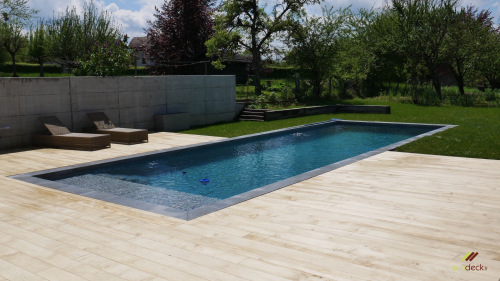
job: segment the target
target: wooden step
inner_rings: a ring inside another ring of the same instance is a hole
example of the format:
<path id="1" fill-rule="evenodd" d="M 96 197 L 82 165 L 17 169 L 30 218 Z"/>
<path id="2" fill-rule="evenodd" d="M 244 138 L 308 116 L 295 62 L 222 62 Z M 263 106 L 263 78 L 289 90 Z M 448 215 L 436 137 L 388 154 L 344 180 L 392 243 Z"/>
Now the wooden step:
<path id="1" fill-rule="evenodd" d="M 240 115 L 240 118 L 252 119 L 256 119 L 263 120 L 266 118 L 264 116 L 248 115 Z"/>
<path id="2" fill-rule="evenodd" d="M 239 118 L 239 121 L 252 121 L 259 122 L 263 122 L 266 120 L 257 119 L 241 118 Z"/>
<path id="3" fill-rule="evenodd" d="M 269 110 L 265 109 L 251 109 L 245 108 L 244 111 L 255 112 L 259 112 L 264 113 Z"/>
<path id="4" fill-rule="evenodd" d="M 241 114 L 242 115 L 258 116 L 265 116 L 265 114 L 264 113 L 256 112 L 246 111 L 242 111 Z"/>

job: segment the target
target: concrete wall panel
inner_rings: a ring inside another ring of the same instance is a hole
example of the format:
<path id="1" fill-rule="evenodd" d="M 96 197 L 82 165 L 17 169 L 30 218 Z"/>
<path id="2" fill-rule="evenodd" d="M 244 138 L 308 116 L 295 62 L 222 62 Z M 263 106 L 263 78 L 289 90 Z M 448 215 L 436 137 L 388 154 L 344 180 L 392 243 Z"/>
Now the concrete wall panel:
<path id="1" fill-rule="evenodd" d="M 118 91 L 119 78 L 113 77 L 105 77 L 107 78 L 99 77 L 70 77 L 70 81 L 71 91 L 72 94 L 97 93 L 117 93 Z"/>
<path id="2" fill-rule="evenodd" d="M 207 115 L 199 115 L 197 116 L 190 116 L 190 126 L 195 126 L 206 125 L 207 123 Z"/>
<path id="3" fill-rule="evenodd" d="M 56 113 L 60 113 L 69 112 L 70 106 L 70 95 L 32 95 L 28 96 L 19 96 L 19 104 L 21 115 L 29 115 L 44 114 L 47 112 Z"/>
<path id="4" fill-rule="evenodd" d="M 168 103 L 167 106 L 167 113 L 178 113 L 189 112 L 189 104 L 187 103 Z"/>
<path id="5" fill-rule="evenodd" d="M 113 109 L 118 109 L 118 92 L 103 93 L 101 92 L 92 93 L 72 94 L 73 112 L 86 111 L 100 111 L 112 108 Z"/>
<path id="6" fill-rule="evenodd" d="M 186 89 L 201 88 L 205 88 L 205 80 L 206 76 L 165 76 L 166 88 L 167 92 L 170 90 Z M 211 80 L 213 76 L 209 76 L 208 80 Z"/>
<path id="7" fill-rule="evenodd" d="M 4 117 L 13 116 L 18 116 L 20 115 L 19 104 L 19 98 L 15 96 L 0 96 L 0 116 L 6 116 Z"/>
<path id="8" fill-rule="evenodd" d="M 210 76 L 210 79 L 207 79 L 206 84 L 206 88 L 220 88 L 229 87 L 235 85 L 235 77 L 233 76 L 228 76 Z"/>
<path id="9" fill-rule="evenodd" d="M 0 149 L 19 147 L 30 145 L 33 134 L 45 133 L 45 129 L 37 117 L 54 115 L 58 117 L 68 129 L 74 132 L 81 132 L 83 128 L 92 127 L 92 123 L 86 115 L 90 112 L 104 112 L 117 126 L 135 128 L 154 129 L 154 115 L 181 112 L 189 113 L 191 126 L 203 125 L 218 122 L 232 120 L 235 114 L 235 81 L 233 76 L 160 76 L 156 77 L 75 77 L 53 78 L 0 78 L 0 125 L 8 126 L 12 129 L 0 131 Z"/>
<path id="10" fill-rule="evenodd" d="M 21 118 L 18 114 L 18 116 L 14 116 L 0 117 L 0 127 L 4 127 L 5 126 L 11 128 L 9 129 L 0 129 L 0 138 L 7 137 L 11 137 L 15 136 L 22 135 L 22 127 Z"/>

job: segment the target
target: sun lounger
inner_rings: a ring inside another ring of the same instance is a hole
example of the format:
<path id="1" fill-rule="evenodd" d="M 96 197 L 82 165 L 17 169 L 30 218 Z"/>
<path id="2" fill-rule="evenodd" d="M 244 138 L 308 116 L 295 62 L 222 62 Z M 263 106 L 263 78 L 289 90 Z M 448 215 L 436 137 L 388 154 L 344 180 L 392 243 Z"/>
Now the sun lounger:
<path id="1" fill-rule="evenodd" d="M 94 134 L 72 133 L 67 129 L 57 117 L 53 116 L 46 117 L 42 117 L 38 118 L 52 135 L 33 135 L 33 142 L 35 146 L 62 148 L 72 149 L 93 150 L 111 147 L 110 143 L 111 141 L 110 135 Z"/>
<path id="2" fill-rule="evenodd" d="M 88 113 L 87 115 L 92 122 L 93 122 L 95 127 L 94 127 L 85 131 L 97 134 L 109 134 L 111 137 L 111 141 L 130 144 L 144 142 L 144 141 L 148 142 L 148 130 L 143 129 L 139 129 L 117 128 L 106 115 L 106 114 L 102 112 L 96 113 Z"/>

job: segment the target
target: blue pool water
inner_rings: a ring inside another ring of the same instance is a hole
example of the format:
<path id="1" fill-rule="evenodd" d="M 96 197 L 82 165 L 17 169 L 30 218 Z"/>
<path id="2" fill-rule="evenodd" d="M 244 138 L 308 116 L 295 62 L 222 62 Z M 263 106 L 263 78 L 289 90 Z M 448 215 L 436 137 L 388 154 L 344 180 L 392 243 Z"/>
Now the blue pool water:
<path id="1" fill-rule="evenodd" d="M 228 142 L 195 150 L 188 150 L 175 153 L 159 154 L 153 158 L 141 159 L 108 167 L 99 168 L 57 180 L 64 183 L 184 210 L 189 210 L 224 199 L 343 160 L 428 132 L 434 128 L 381 126 L 340 124 L 333 123 L 325 126 L 314 126 L 249 138 L 238 141 Z M 211 181 L 205 185 L 199 181 L 206 178 Z"/>

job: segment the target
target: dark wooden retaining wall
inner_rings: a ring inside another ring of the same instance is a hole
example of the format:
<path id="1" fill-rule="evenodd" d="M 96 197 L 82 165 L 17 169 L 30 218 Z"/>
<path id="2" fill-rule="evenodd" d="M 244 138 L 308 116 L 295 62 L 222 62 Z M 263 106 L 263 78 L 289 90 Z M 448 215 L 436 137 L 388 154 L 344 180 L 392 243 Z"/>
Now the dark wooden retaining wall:
<path id="1" fill-rule="evenodd" d="M 329 105 L 327 106 L 320 106 L 299 108 L 282 110 L 269 110 L 265 112 L 265 120 L 268 121 L 284 119 L 313 115 L 323 114 L 338 113 L 359 113 L 382 114 L 390 114 L 390 106 L 368 105 Z"/>

